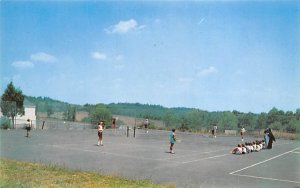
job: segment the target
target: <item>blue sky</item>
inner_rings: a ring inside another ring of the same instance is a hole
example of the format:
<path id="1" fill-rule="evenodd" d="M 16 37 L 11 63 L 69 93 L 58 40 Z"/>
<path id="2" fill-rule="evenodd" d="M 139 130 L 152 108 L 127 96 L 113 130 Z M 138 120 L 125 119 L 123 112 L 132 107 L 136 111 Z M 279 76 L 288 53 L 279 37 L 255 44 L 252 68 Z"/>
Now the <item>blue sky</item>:
<path id="1" fill-rule="evenodd" d="M 300 1 L 136 1 L 5 1 L 1 2 L 1 30 L 1 85 L 0 92 L 2 94 L 10 81 L 26 95 L 33 96 L 45 96 L 74 104 L 82 104 L 111 103 L 124 102 L 161 105 L 167 107 L 191 107 L 211 111 L 237 110 L 244 112 L 267 112 L 274 107 L 286 111 L 294 111 L 300 107 Z"/>

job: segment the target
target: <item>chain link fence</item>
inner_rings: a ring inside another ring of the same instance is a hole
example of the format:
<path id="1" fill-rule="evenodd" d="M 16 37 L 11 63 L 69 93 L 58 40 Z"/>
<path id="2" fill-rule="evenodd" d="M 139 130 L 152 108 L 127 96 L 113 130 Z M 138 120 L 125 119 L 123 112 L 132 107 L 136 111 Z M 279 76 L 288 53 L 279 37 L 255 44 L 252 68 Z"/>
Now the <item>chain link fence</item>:
<path id="1" fill-rule="evenodd" d="M 52 129 L 73 130 L 79 130 L 92 129 L 96 128 L 96 125 L 94 124 L 79 122 L 75 122 L 59 120 L 29 120 L 31 121 L 32 129 L 41 129 L 45 130 Z M 26 121 L 27 120 L 21 119 L 16 119 L 15 127 L 13 128 L 20 129 L 25 129 Z"/>
<path id="2" fill-rule="evenodd" d="M 65 121 L 59 120 L 37 120 L 36 123 L 36 128 L 39 129 L 55 129 L 72 130 L 79 130 L 92 129 L 96 128 L 96 125 L 94 124 L 92 124 L 80 122 Z"/>

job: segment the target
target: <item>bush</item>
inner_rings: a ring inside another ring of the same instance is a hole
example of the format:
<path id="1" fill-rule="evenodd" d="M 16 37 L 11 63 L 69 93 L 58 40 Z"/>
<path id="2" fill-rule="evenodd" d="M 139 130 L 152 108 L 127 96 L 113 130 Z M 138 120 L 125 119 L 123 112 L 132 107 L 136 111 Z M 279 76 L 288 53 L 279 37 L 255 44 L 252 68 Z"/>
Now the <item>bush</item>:
<path id="1" fill-rule="evenodd" d="M 298 133 L 300 132 L 300 121 L 295 119 L 295 120 L 290 121 L 286 128 L 286 130 L 287 132 Z"/>
<path id="2" fill-rule="evenodd" d="M 156 124 L 151 124 L 147 127 L 150 129 L 156 129 L 158 128 L 154 125 Z"/>
<path id="3" fill-rule="evenodd" d="M 11 128 L 11 122 L 9 118 L 5 117 L 1 117 L 0 120 L 0 128 L 3 129 L 7 129 Z"/>

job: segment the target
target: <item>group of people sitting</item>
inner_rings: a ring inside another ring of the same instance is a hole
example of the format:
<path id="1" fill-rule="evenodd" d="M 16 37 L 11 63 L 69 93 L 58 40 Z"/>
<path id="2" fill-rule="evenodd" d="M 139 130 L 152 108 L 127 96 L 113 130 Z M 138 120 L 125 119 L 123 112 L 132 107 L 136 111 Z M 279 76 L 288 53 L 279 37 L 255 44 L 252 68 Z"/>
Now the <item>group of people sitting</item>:
<path id="1" fill-rule="evenodd" d="M 237 147 L 234 148 L 231 153 L 234 154 L 239 154 L 237 155 L 244 154 L 245 154 L 253 152 L 257 152 L 261 150 L 266 148 L 265 142 L 263 139 L 262 141 L 256 140 L 257 141 L 250 142 L 246 142 L 243 144 L 238 144 Z"/>
<path id="2" fill-rule="evenodd" d="M 246 154 L 252 152 L 257 152 L 263 149 L 272 149 L 272 143 L 276 141 L 274 136 L 270 128 L 267 128 L 264 132 L 264 140 L 258 141 L 260 140 L 258 140 L 251 142 L 246 142 L 243 144 L 239 144 L 230 152 L 233 154 L 238 154 L 238 155 L 242 154 Z"/>

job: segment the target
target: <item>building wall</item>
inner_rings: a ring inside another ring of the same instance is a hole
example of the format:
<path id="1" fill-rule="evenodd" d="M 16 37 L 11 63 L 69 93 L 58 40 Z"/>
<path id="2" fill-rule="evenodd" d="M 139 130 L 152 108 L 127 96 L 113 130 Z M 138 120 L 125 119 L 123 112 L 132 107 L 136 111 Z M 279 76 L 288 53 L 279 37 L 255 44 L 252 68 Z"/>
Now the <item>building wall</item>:
<path id="1" fill-rule="evenodd" d="M 23 116 L 19 116 L 19 114 L 16 118 L 16 128 L 22 128 L 24 127 L 27 120 L 28 119 L 30 119 L 32 123 L 32 128 L 35 129 L 36 129 L 36 107 L 34 106 L 24 106 L 25 114 Z"/>

